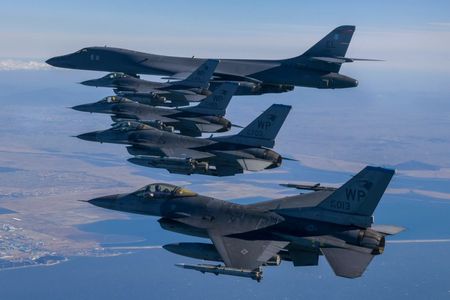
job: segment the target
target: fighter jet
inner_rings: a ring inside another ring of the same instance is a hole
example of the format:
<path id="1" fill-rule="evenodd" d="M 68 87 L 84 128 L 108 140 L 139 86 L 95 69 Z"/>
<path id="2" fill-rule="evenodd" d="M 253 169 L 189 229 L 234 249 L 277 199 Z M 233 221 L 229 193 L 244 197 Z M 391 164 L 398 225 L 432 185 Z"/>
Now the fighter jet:
<path id="1" fill-rule="evenodd" d="M 349 45 L 356 27 L 345 25 L 336 28 L 317 43 L 302 54 L 292 58 L 276 60 L 232 59 L 221 59 L 219 64 L 214 73 L 214 80 L 237 81 L 257 84 L 273 89 L 279 88 L 283 90 L 285 85 L 292 86 L 314 87 L 324 89 L 347 88 L 358 86 L 358 80 L 339 74 L 341 64 L 362 60 L 372 60 L 370 59 L 359 59 L 345 57 Z M 51 58 L 46 62 L 53 66 L 65 68 L 114 72 L 122 72 L 128 74 L 146 74 L 168 76 L 175 79 L 184 78 L 203 63 L 206 59 L 190 57 L 178 57 L 149 54 L 125 49 L 106 47 L 88 47 L 71 54 Z"/>
<path id="2" fill-rule="evenodd" d="M 153 105 L 162 105 L 169 106 L 173 101 L 176 105 L 181 106 L 179 102 L 185 100 L 191 102 L 201 101 L 222 85 L 224 81 L 209 81 L 209 85 L 208 90 L 204 89 L 191 89 L 169 93 L 166 97 L 162 92 L 157 89 L 162 85 L 168 85 L 168 83 L 162 83 L 149 81 L 123 73 L 116 72 L 110 73 L 101 78 L 84 81 L 80 83 L 87 86 L 104 87 L 109 87 L 114 88 L 114 92 L 118 95 L 128 96 L 131 99 Z M 234 95 L 259 95 L 267 93 L 281 93 L 291 91 L 295 88 L 291 85 L 273 85 L 234 81 L 238 87 Z"/>
<path id="3" fill-rule="evenodd" d="M 260 281 L 263 275 L 262 266 L 278 266 L 281 261 L 291 261 L 295 267 L 318 265 L 320 255 L 324 256 L 337 276 L 352 278 L 360 277 L 375 256 L 383 253 L 385 249 L 385 237 L 401 232 L 404 228 L 394 226 L 373 224 L 373 213 L 394 174 L 394 170 L 368 166 L 339 188 L 332 190 L 323 190 L 247 205 L 242 205 L 197 194 L 184 188 L 162 183 L 151 184 L 132 193 L 112 195 L 93 199 L 87 202 L 99 207 L 132 213 L 162 217 L 158 221 L 163 229 L 187 235 L 210 239 L 213 243 L 175 243 L 162 246 L 167 250 L 180 255 L 202 260 L 220 262 L 213 264 L 176 264 L 181 267 L 207 273 L 241 276 Z"/>
<path id="4" fill-rule="evenodd" d="M 171 131 L 177 130 L 183 135 L 196 137 L 206 133 L 226 132 L 230 130 L 232 126 L 231 122 L 223 117 L 225 115 L 226 109 L 233 95 L 237 88 L 237 84 L 229 83 L 224 83 L 215 92 L 206 98 L 196 106 L 187 107 L 176 109 L 160 108 L 138 103 L 123 97 L 117 96 L 109 96 L 95 103 L 85 104 L 72 107 L 74 110 L 99 113 L 112 114 L 112 120 L 118 122 L 126 120 L 135 120 L 163 130 Z"/>
<path id="5" fill-rule="evenodd" d="M 176 107 L 189 105 L 189 102 L 200 101 L 212 93 L 208 89 L 211 78 L 219 62 L 218 60 L 206 60 L 185 79 L 171 82 L 154 82 L 141 79 L 136 75 L 130 75 L 123 73 L 112 73 L 98 79 L 84 81 L 80 83 L 87 86 L 104 87 L 112 87 L 117 95 L 123 96 L 129 99 L 142 103 L 155 106 L 161 106 Z"/>
<path id="6" fill-rule="evenodd" d="M 126 148 L 133 157 L 127 160 L 132 163 L 149 167 L 168 169 L 169 173 L 188 174 L 201 174 L 215 176 L 230 176 L 248 171 L 259 171 L 279 167 L 282 162 L 282 156 L 269 148 L 274 146 L 276 137 L 292 106 L 274 104 L 236 135 L 205 138 L 194 138 L 156 129 L 141 123 L 131 122 L 120 122 L 108 130 L 91 132 L 79 135 L 78 138 L 90 141 L 131 145 Z"/>

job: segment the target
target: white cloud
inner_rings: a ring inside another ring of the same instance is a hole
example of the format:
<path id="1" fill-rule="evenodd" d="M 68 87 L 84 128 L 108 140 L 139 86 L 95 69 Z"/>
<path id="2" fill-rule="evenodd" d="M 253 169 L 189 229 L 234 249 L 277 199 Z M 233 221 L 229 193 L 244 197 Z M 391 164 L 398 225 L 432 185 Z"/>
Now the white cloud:
<path id="1" fill-rule="evenodd" d="M 24 70 L 46 70 L 52 68 L 44 62 L 29 60 L 7 59 L 6 59 L 0 59 L 0 71 Z"/>

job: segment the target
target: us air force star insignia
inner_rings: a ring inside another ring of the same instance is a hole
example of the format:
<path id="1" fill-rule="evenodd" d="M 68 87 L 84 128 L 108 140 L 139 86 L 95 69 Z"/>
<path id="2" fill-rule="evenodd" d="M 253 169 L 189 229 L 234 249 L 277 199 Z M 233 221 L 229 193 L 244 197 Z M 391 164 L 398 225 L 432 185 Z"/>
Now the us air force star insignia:
<path id="1" fill-rule="evenodd" d="M 244 248 L 245 249 L 243 249 L 240 251 L 242 255 L 246 255 L 249 251 L 248 250 Z"/>

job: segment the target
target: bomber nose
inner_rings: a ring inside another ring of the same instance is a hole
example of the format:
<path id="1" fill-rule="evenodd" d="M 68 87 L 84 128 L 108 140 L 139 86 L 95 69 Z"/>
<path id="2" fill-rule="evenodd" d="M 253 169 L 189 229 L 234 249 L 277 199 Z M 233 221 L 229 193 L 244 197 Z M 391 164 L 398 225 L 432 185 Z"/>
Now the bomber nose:
<path id="1" fill-rule="evenodd" d="M 81 134 L 77 136 L 76 137 L 80 139 L 88 141 L 92 141 L 96 142 L 98 141 L 97 136 L 97 132 L 89 132 L 87 133 Z"/>
<path id="2" fill-rule="evenodd" d="M 115 207 L 116 203 L 117 198 L 118 200 L 119 195 L 118 194 L 114 195 L 110 195 L 96 198 L 86 201 L 93 205 L 104 208 L 111 208 Z"/>
<path id="3" fill-rule="evenodd" d="M 52 66 L 55 66 L 56 62 L 56 58 L 58 57 L 54 57 L 52 58 L 51 58 L 45 61 L 46 63 Z"/>
<path id="4" fill-rule="evenodd" d="M 46 63 L 50 65 L 55 67 L 59 67 L 63 65 L 65 62 L 65 56 L 56 56 L 51 58 L 47 60 L 46 59 Z"/>
<path id="5" fill-rule="evenodd" d="M 69 68 L 73 68 L 75 67 L 73 59 L 75 58 L 71 55 L 62 55 L 64 56 L 59 56 L 53 57 L 47 60 L 46 59 L 46 63 L 52 66 L 56 67 Z"/>

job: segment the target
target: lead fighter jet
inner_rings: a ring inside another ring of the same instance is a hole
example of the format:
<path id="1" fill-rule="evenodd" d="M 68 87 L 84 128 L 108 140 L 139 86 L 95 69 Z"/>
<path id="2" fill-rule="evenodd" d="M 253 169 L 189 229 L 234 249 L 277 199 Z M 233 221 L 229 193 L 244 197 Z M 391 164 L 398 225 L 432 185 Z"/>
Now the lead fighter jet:
<path id="1" fill-rule="evenodd" d="M 117 95 L 121 95 L 137 101 L 153 105 L 172 106 L 176 105 L 181 106 L 180 101 L 184 100 L 191 102 L 195 102 L 202 101 L 205 97 L 209 95 L 222 85 L 224 81 L 209 81 L 209 85 L 208 89 L 202 88 L 191 88 L 187 90 L 179 90 L 165 93 L 161 92 L 165 89 L 170 89 L 170 83 L 166 83 L 154 82 L 146 80 L 123 73 L 117 72 L 110 73 L 100 78 L 81 82 L 81 84 L 88 86 L 103 87 L 111 87 Z M 291 91 L 295 88 L 291 85 L 263 85 L 254 83 L 234 81 L 238 86 L 235 95 L 259 95 L 267 93 L 281 93 Z M 165 86 L 163 90 L 159 87 Z"/>
<path id="2" fill-rule="evenodd" d="M 229 131 L 232 125 L 230 121 L 224 118 L 227 107 L 233 95 L 237 88 L 237 84 L 231 83 L 224 83 L 209 96 L 196 106 L 186 107 L 176 109 L 160 108 L 138 103 L 119 96 L 109 96 L 95 103 L 84 104 L 72 107 L 75 110 L 89 112 L 112 114 L 113 121 L 136 120 L 151 125 L 156 125 L 157 128 L 163 129 L 174 129 L 180 131 L 181 134 L 194 137 L 201 136 L 203 132 L 207 133 L 224 132 Z"/>
<path id="3" fill-rule="evenodd" d="M 269 92 L 279 89 L 284 90 L 290 86 L 301 86 L 328 89 L 357 87 L 359 81 L 339 73 L 342 64 L 364 59 L 349 58 L 345 56 L 356 26 L 345 25 L 336 28 L 317 43 L 302 54 L 293 58 L 273 60 L 239 59 L 221 59 L 214 73 L 214 81 L 239 81 L 243 83 L 258 85 Z M 51 58 L 46 62 L 53 66 L 65 68 L 114 72 L 122 72 L 126 74 L 144 74 L 168 76 L 175 79 L 184 78 L 206 61 L 202 58 L 163 56 L 124 49 L 107 47 L 88 47 L 71 54 Z"/>
<path id="4" fill-rule="evenodd" d="M 80 83 L 89 86 L 93 86 L 112 87 L 117 95 L 122 96 L 140 103 L 156 106 L 161 106 L 176 107 L 189 105 L 189 102 L 199 102 L 212 93 L 208 90 L 210 80 L 219 61 L 210 59 L 205 61 L 196 69 L 183 80 L 168 82 L 154 82 L 141 79 L 136 75 L 130 75 L 122 73 L 112 73 L 98 79 L 84 81 Z"/>
<path id="5" fill-rule="evenodd" d="M 197 194 L 186 189 L 167 184 L 151 184 L 130 194 L 112 195 L 93 199 L 88 202 L 99 207 L 121 211 L 161 217 L 158 221 L 163 229 L 183 234 L 211 239 L 212 243 L 176 243 L 162 246 L 168 251 L 188 257 L 210 261 L 216 261 L 224 264 L 202 264 L 198 265 L 178 264 L 182 268 L 195 270 L 205 273 L 221 274 L 247 277 L 258 281 L 262 280 L 262 266 L 278 266 L 282 260 L 291 261 L 294 266 L 313 266 L 318 265 L 320 255 L 324 256 L 337 276 L 352 278 L 360 277 L 375 255 L 383 253 L 385 246 L 385 237 L 401 232 L 403 228 L 385 225 L 374 225 L 372 215 L 391 179 L 394 174 L 394 170 L 368 166 L 338 189 L 332 190 L 324 190 L 247 205 L 241 205 Z"/>
<path id="6" fill-rule="evenodd" d="M 163 168 L 172 173 L 185 174 L 200 174 L 216 176 L 229 176 L 248 171 L 259 171 L 279 167 L 283 159 L 281 155 L 270 149 L 274 146 L 276 137 L 292 106 L 274 104 L 236 135 L 205 138 L 194 138 L 156 129 L 141 123 L 133 122 L 120 122 L 110 129 L 102 131 L 98 131 L 77 135 L 81 139 L 91 141 L 131 145 L 126 148 L 130 154 L 136 156 L 127 160 L 133 163 L 149 167 Z"/>

